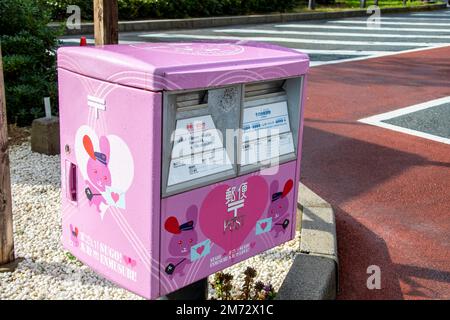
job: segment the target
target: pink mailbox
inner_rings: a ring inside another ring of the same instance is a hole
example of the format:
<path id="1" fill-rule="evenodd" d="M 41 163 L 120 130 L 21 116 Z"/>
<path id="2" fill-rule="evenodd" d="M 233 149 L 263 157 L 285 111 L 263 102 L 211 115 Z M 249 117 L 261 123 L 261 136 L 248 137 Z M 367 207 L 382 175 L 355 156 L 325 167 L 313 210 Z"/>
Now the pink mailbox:
<path id="1" fill-rule="evenodd" d="M 84 263 L 108 279 L 144 297 L 153 299 L 171 292 L 293 238 L 295 233 L 296 207 L 301 155 L 303 100 L 309 60 L 306 55 L 290 49 L 259 43 L 224 42 L 200 43 L 152 43 L 95 47 L 65 47 L 58 50 L 58 63 L 61 140 L 62 196 L 62 240 L 64 247 Z"/>

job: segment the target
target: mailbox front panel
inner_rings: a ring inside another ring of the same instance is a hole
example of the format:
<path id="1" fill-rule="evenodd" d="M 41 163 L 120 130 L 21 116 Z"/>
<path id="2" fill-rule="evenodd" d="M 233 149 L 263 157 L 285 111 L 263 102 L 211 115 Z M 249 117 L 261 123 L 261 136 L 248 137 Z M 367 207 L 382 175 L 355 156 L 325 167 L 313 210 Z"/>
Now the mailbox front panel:
<path id="1" fill-rule="evenodd" d="M 294 182 L 297 178 L 296 161 L 291 161 L 278 167 L 278 172 L 260 171 L 166 198 L 162 200 L 161 263 L 160 278 L 161 294 L 166 294 L 259 253 L 291 239 L 295 221 L 297 195 L 295 193 Z"/>

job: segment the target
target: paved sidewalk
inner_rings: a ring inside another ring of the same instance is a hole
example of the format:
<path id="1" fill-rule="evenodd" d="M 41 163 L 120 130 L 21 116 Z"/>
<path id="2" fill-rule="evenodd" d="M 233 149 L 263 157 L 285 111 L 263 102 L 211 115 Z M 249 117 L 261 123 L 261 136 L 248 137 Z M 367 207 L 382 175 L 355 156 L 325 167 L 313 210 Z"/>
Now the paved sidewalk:
<path id="1" fill-rule="evenodd" d="M 446 47 L 360 61 L 322 66 L 311 69 L 308 86 L 301 181 L 331 204 L 335 210 L 336 217 L 340 266 L 340 299 L 450 299 L 450 145 L 420 137 L 358 122 L 359 119 L 444 97 L 450 96 L 450 47 Z M 371 264 L 381 267 L 381 290 L 370 290 L 366 288 L 367 269 Z M 445 115 L 450 118 L 450 112 Z"/>

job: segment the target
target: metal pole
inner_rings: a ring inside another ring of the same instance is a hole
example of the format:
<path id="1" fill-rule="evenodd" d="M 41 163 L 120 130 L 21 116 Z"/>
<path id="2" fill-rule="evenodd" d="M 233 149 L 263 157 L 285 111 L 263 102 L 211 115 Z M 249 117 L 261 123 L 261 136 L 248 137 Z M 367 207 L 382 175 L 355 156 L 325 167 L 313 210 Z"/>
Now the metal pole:
<path id="1" fill-rule="evenodd" d="M 316 0 L 309 0 L 308 5 L 308 9 L 310 10 L 314 10 L 316 6 L 315 1 Z"/>
<path id="2" fill-rule="evenodd" d="M 366 0 L 360 0 L 360 8 L 365 8 L 366 6 Z"/>

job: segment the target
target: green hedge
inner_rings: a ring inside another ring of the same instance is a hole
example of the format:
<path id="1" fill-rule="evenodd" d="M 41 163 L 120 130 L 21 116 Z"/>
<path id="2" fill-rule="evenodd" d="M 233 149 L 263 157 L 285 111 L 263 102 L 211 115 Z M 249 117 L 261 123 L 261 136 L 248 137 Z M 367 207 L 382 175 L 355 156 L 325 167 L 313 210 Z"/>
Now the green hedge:
<path id="1" fill-rule="evenodd" d="M 56 85 L 55 52 L 59 32 L 52 31 L 46 27 L 51 18 L 49 12 L 32 0 L 0 0 L 0 39 L 2 50 L 8 122 L 20 125 L 29 125 L 33 119 L 44 115 L 43 97 L 50 96 L 55 107 L 56 105 L 57 90 Z"/>
<path id="2" fill-rule="evenodd" d="M 153 18 L 176 18 L 217 16 L 230 15 L 239 15 L 252 13 L 283 12 L 287 11 L 295 7 L 302 0 L 118 0 L 119 10 L 119 19 L 126 20 Z M 92 20 L 93 4 L 93 0 L 38 0 L 45 3 L 51 8 L 53 19 L 58 20 L 64 20 L 67 16 L 66 9 L 68 5 L 80 5 L 82 20 Z"/>

